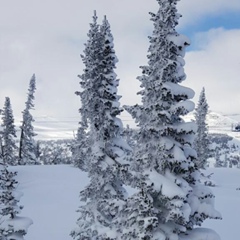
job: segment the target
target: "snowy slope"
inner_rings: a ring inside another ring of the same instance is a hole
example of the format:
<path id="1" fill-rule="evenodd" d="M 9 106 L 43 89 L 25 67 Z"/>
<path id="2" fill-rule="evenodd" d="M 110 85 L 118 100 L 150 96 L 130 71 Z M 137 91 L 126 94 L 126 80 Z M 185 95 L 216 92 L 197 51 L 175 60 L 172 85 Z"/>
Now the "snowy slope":
<path id="1" fill-rule="evenodd" d="M 89 182 L 86 174 L 71 166 L 65 165 L 56 165 L 52 166 L 25 166 L 11 167 L 11 169 L 18 171 L 19 190 L 25 193 L 21 200 L 21 204 L 25 206 L 22 212 L 22 216 L 31 217 L 34 223 L 29 229 L 29 231 L 25 238 L 27 240 L 72 240 L 69 234 L 72 229 L 76 227 L 75 223 L 78 217 L 76 211 L 80 203 L 79 198 L 79 191 Z M 216 196 L 216 207 L 222 214 L 224 220 L 209 220 L 204 223 L 204 227 L 211 228 L 218 232 L 222 240 L 235 240 L 239 239 L 239 223 L 238 218 L 240 215 L 240 210 L 239 206 L 240 200 L 240 190 L 236 190 L 240 185 L 240 169 L 234 169 L 220 168 L 222 169 L 208 169 L 207 172 L 210 173 L 214 172 L 212 179 L 218 185 L 212 189 Z"/>
<path id="2" fill-rule="evenodd" d="M 207 116 L 207 122 L 209 129 L 209 133 L 215 133 L 226 134 L 233 137 L 233 138 L 238 139 L 240 140 L 240 132 L 233 132 L 231 128 L 240 122 L 240 115 L 236 114 L 230 115 L 226 115 L 218 113 L 210 110 Z M 191 112 L 185 117 L 184 117 L 186 121 L 193 121 L 194 119 L 194 117 L 193 112 Z"/>
<path id="3" fill-rule="evenodd" d="M 209 227 L 216 230 L 219 235 L 221 236 L 221 240 L 235 240 L 240 239 L 239 234 L 240 236 L 239 222 L 240 210 L 239 206 L 240 202 L 240 190 L 236 190 L 240 187 L 240 169 L 222 168 L 216 168 L 212 169 L 208 169 L 208 173 L 214 173 L 212 178 L 215 182 L 218 185 L 212 189 L 216 197 L 215 201 L 216 209 L 220 211 L 224 220 L 208 220 L 204 223 L 203 227 Z"/>
<path id="4" fill-rule="evenodd" d="M 88 180 L 86 174 L 82 172 L 78 169 L 70 166 L 53 165 L 49 166 L 26 166 L 12 167 L 12 169 L 18 172 L 19 190 L 25 194 L 21 199 L 21 203 L 24 207 L 21 215 L 29 217 L 33 220 L 34 224 L 29 229 L 29 231 L 25 238 L 27 240 L 67 240 L 72 238 L 69 235 L 70 231 L 75 227 L 75 223 L 78 216 L 76 211 L 80 203 L 79 198 L 79 192 L 86 184 Z"/>

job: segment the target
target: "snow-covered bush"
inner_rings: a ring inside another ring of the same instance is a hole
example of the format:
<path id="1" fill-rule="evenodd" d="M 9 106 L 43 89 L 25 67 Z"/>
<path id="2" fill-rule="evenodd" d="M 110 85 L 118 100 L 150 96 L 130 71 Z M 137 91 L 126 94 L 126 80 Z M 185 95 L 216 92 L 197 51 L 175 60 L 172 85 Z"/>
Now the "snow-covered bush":
<path id="1" fill-rule="evenodd" d="M 212 162 L 213 162 L 215 167 L 238 167 L 239 165 L 238 161 L 239 149 L 239 145 L 235 144 L 232 137 L 226 134 L 219 134 L 215 133 L 213 134 L 209 134 L 211 155 L 208 161 L 211 163 Z"/>
<path id="2" fill-rule="evenodd" d="M 39 162 L 42 164 L 46 165 L 53 164 L 53 165 L 60 164 L 72 164 L 72 155 L 71 148 L 73 140 L 49 140 L 47 141 L 38 141 L 39 145 Z"/>

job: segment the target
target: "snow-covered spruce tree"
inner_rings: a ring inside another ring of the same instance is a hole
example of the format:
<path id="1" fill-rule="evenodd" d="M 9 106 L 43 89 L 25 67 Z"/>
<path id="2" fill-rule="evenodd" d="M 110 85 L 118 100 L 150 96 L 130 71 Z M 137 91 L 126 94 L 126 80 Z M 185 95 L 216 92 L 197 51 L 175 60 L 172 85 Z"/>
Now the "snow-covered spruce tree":
<path id="1" fill-rule="evenodd" d="M 127 125 L 125 129 L 124 127 L 123 134 L 123 136 L 126 141 L 131 148 L 133 149 L 135 148 L 136 140 L 138 132 L 137 129 L 133 129 L 129 127 L 131 126 Z"/>
<path id="2" fill-rule="evenodd" d="M 17 173 L 15 172 L 9 171 L 7 167 L 1 159 L 0 160 L 0 217 L 0 240 L 24 240 L 23 236 L 26 234 L 29 227 L 32 223 L 31 219 L 24 217 L 20 217 L 19 214 L 23 207 L 18 205 L 19 200 L 22 195 L 23 194 L 15 190 L 18 183 L 15 179 Z"/>
<path id="3" fill-rule="evenodd" d="M 226 153 L 225 155 L 221 155 L 221 149 L 218 147 L 216 147 L 215 150 L 215 162 L 214 166 L 217 168 L 223 167 L 227 167 L 227 162 Z"/>
<path id="4" fill-rule="evenodd" d="M 2 157 L 5 164 L 10 165 L 17 165 L 17 161 L 16 150 L 17 149 L 16 142 L 16 132 L 14 123 L 14 119 L 11 105 L 9 97 L 6 97 L 4 106 L 2 114 L 2 125 L 1 123 L 2 129 L 1 133 L 2 141 Z"/>
<path id="5" fill-rule="evenodd" d="M 38 161 L 36 155 L 37 150 L 36 145 L 36 143 L 33 137 L 37 135 L 34 131 L 33 124 L 34 120 L 32 115 L 30 112 L 34 107 L 34 102 L 33 104 L 35 89 L 36 91 L 36 82 L 35 73 L 30 80 L 28 91 L 28 93 L 27 100 L 25 104 L 25 108 L 23 112 L 23 118 L 22 122 L 20 139 L 19 152 L 19 165 L 32 164 L 38 164 Z"/>
<path id="6" fill-rule="evenodd" d="M 208 128 L 206 120 L 207 115 L 208 111 L 208 104 L 206 98 L 205 92 L 205 88 L 203 88 L 200 94 L 199 100 L 194 114 L 197 126 L 196 139 L 195 137 L 194 143 L 194 147 L 197 153 L 197 163 L 198 167 L 203 169 L 205 168 L 207 164 L 207 160 L 210 156 L 210 152 L 209 145 L 210 144 L 208 134 Z"/>
<path id="7" fill-rule="evenodd" d="M 82 126 L 79 126 L 76 137 L 75 138 L 71 147 L 72 155 L 72 161 L 74 165 L 75 166 L 79 168 L 83 171 L 87 171 L 87 160 L 88 152 L 90 149 L 88 142 L 88 135 Z"/>
<path id="8" fill-rule="evenodd" d="M 88 167 L 88 158 L 91 154 L 91 149 L 92 143 L 89 134 L 90 127 L 89 125 L 91 113 L 93 111 L 94 105 L 92 101 L 95 95 L 95 93 L 92 88 L 94 80 L 99 73 L 98 68 L 100 52 L 100 40 L 99 25 L 97 22 L 96 10 L 93 17 L 93 21 L 90 25 L 90 29 L 88 33 L 89 40 L 85 45 L 84 54 L 80 55 L 85 66 L 84 73 L 77 76 L 81 79 L 80 86 L 84 91 L 77 91 L 76 94 L 80 97 L 81 101 L 81 108 L 78 110 L 81 115 L 81 121 L 79 122 L 79 126 L 76 138 L 74 143 L 72 147 L 73 159 L 74 164 L 78 167 L 84 171 L 86 171 Z"/>
<path id="9" fill-rule="evenodd" d="M 114 71 L 117 60 L 114 49 L 113 43 L 113 39 L 107 19 L 105 17 L 100 29 L 97 23 L 96 13 L 93 18 L 94 20 L 88 35 L 89 39 L 86 45 L 85 55 L 83 59 L 86 68 L 83 75 L 81 75 L 81 85 L 83 89 L 80 95 L 82 103 L 82 107 L 80 110 L 82 117 L 89 127 L 89 136 L 91 142 L 88 160 L 88 168 L 90 183 L 80 194 L 81 200 L 85 202 L 85 205 L 81 206 L 78 211 L 80 216 L 77 222 L 78 227 L 71 234 L 73 238 L 78 240 L 83 239 L 99 240 L 104 239 L 117 239 L 117 232 L 113 223 L 118 215 L 119 210 L 124 202 L 125 190 L 122 185 L 121 177 L 121 173 L 124 168 L 124 153 L 130 149 L 121 137 L 122 123 L 118 116 L 122 110 L 121 110 L 117 93 L 118 80 Z"/>
<path id="10" fill-rule="evenodd" d="M 135 161 L 133 167 L 139 176 L 133 185 L 139 190 L 130 197 L 122 211 L 121 220 L 121 239 L 167 240 L 188 239 L 187 235 L 193 233 L 197 235 L 203 234 L 194 226 L 199 225 L 207 218 L 220 218 L 220 214 L 213 208 L 213 195 L 208 187 L 200 184 L 199 180 L 200 172 L 197 164 L 196 151 L 192 148 L 196 127 L 194 123 L 184 121 L 182 117 L 194 109 L 194 105 L 189 99 L 194 96 L 194 91 L 179 84 L 186 78 L 183 67 L 185 47 L 189 45 L 189 40 L 176 32 L 175 28 L 178 23 L 179 15 L 176 8 L 177 0 L 157 0 L 159 7 L 157 14 L 151 13 L 151 19 L 154 24 L 154 30 L 150 40 L 150 45 L 148 57 L 148 65 L 142 68 L 143 75 L 139 78 L 142 90 L 138 93 L 142 96 L 142 105 L 126 106 L 127 111 L 131 114 L 140 128 L 133 161 Z"/>

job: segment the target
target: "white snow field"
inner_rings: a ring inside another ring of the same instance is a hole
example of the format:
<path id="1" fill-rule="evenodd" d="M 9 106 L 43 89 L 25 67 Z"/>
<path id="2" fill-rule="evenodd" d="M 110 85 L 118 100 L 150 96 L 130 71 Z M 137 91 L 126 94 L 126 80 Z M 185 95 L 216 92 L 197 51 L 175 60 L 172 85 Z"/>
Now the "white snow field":
<path id="1" fill-rule="evenodd" d="M 34 224 L 29 227 L 28 233 L 25 237 L 25 240 L 66 240 L 73 239 L 69 235 L 71 230 L 76 226 L 76 221 L 78 217 L 76 211 L 80 204 L 79 195 L 80 190 L 84 188 L 88 181 L 87 174 L 74 167 L 67 165 L 50 165 L 46 166 L 43 165 L 39 166 L 26 166 L 10 167 L 9 169 L 19 172 L 18 173 L 17 179 L 19 183 L 18 190 L 24 192 L 20 202 L 24 207 L 21 213 L 21 216 L 25 216 L 31 218 Z"/>
<path id="2" fill-rule="evenodd" d="M 46 166 L 24 166 L 10 167 L 10 169 L 18 172 L 17 180 L 19 181 L 18 189 L 24 193 L 20 203 L 25 206 L 20 215 L 31 218 L 34 224 L 30 226 L 28 233 L 25 237 L 25 240 L 73 240 L 69 234 L 72 229 L 76 227 L 76 222 L 78 215 L 76 211 L 80 204 L 79 193 L 88 182 L 87 174 L 72 166 L 68 165 L 50 165 Z M 207 220 L 203 225 L 204 228 L 212 228 L 219 234 L 222 240 L 234 240 L 239 239 L 239 235 L 240 231 L 239 226 L 240 206 L 240 190 L 236 190 L 240 187 L 240 169 L 223 168 L 219 169 L 211 168 L 207 170 L 207 174 L 214 173 L 211 179 L 216 183 L 216 187 L 211 188 L 216 196 L 215 202 L 217 210 L 221 212 L 224 220 Z M 204 238 L 203 240 L 208 240 Z"/>

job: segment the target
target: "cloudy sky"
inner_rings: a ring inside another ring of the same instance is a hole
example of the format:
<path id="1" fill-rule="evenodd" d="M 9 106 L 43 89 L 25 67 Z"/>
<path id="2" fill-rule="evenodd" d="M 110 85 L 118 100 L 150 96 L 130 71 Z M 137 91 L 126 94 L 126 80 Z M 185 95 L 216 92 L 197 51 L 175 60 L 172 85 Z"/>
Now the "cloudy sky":
<path id="1" fill-rule="evenodd" d="M 87 40 L 87 33 L 89 29 L 89 24 L 92 20 L 93 10 L 97 10 L 100 24 L 104 15 L 107 15 L 114 36 L 116 53 L 119 59 L 116 71 L 120 79 L 119 94 L 123 96 L 120 103 L 132 105 L 140 101 L 136 94 L 139 89 L 139 83 L 135 78 L 142 73 L 139 66 L 147 63 L 146 55 L 149 44 L 147 36 L 152 33 L 152 23 L 149 19 L 149 11 L 156 12 L 159 8 L 156 0 L 60 0 L 43 0 L 39 1 L 33 0 L 0 0 L 0 103 L 3 107 L 5 96 L 10 96 L 15 118 L 20 119 L 26 97 L 29 81 L 33 73 L 36 73 L 37 85 L 34 116 L 36 121 L 49 121 L 53 119 L 70 123 L 75 127 L 79 118 L 78 109 L 80 105 L 80 99 L 73 93 L 79 89 L 77 74 L 82 73 L 83 66 L 79 55 L 83 52 L 84 44 Z M 191 40 L 192 44 L 189 48 L 185 58 L 186 63 L 185 70 L 188 78 L 183 84 L 192 88 L 196 93 L 194 101 L 197 102 L 201 88 L 205 87 L 208 102 L 211 110 L 227 114 L 232 113 L 240 113 L 240 0 L 181 0 L 178 5 L 179 12 L 183 15 L 179 23 L 178 32 L 187 35 Z M 122 117 L 125 124 L 131 122 L 130 116 L 123 112 Z"/>

